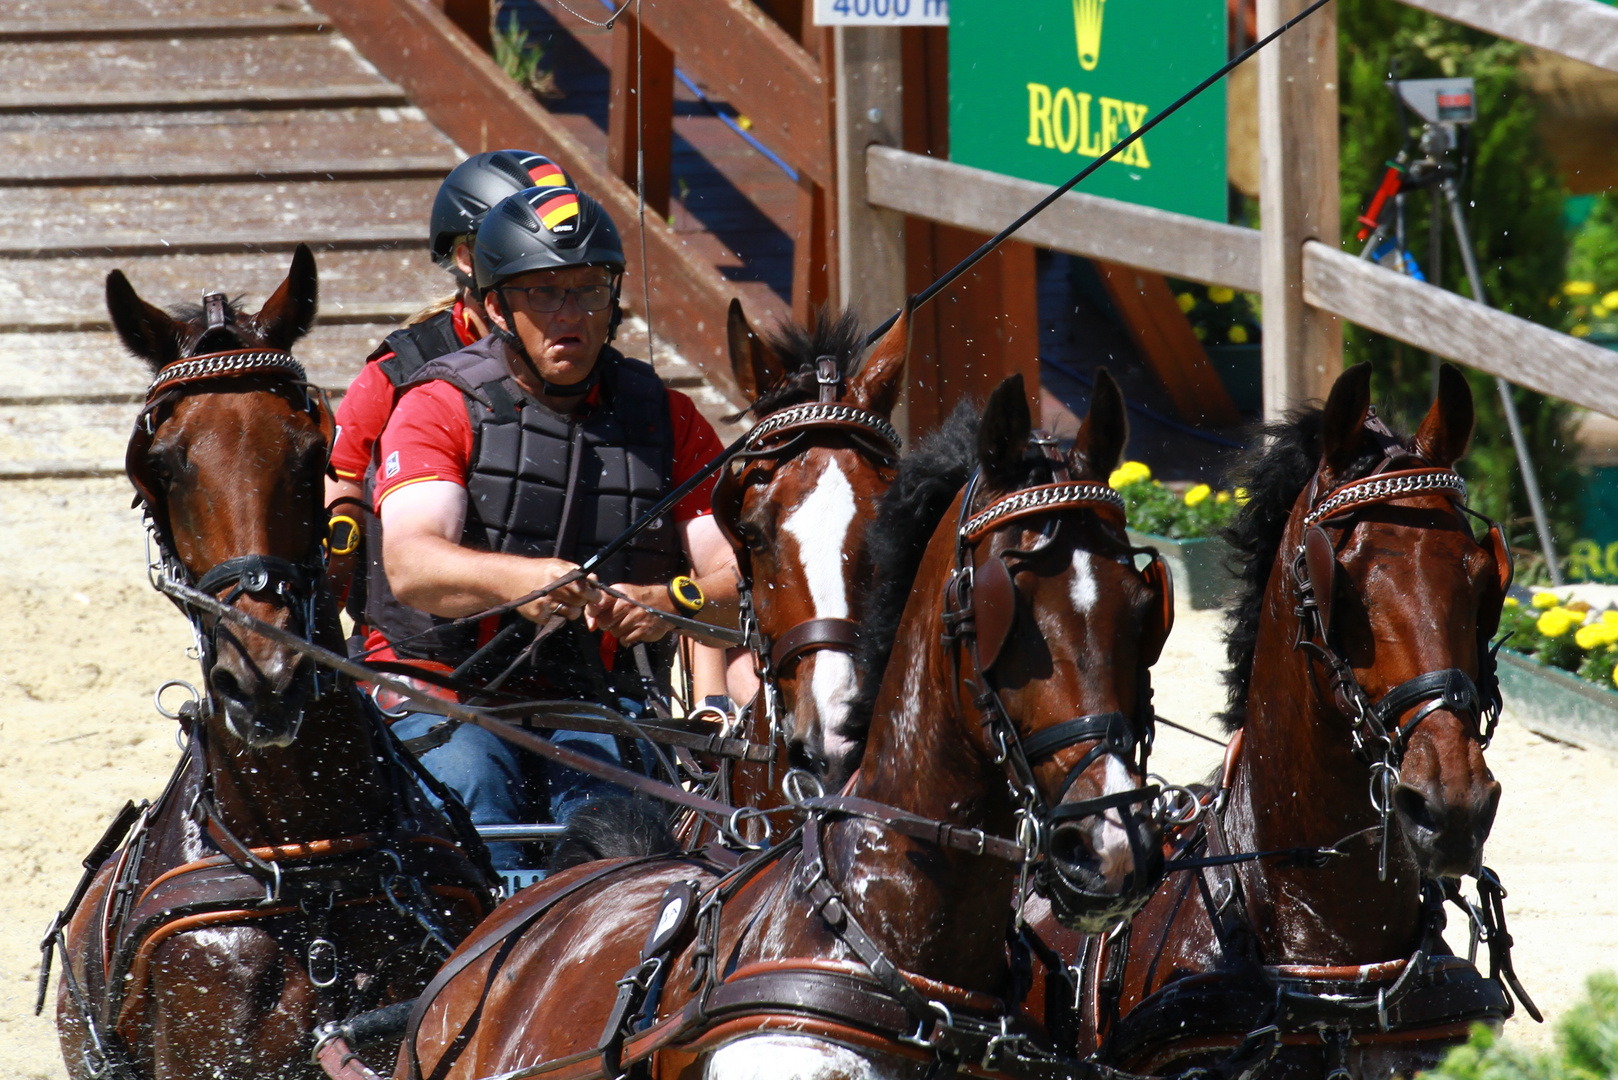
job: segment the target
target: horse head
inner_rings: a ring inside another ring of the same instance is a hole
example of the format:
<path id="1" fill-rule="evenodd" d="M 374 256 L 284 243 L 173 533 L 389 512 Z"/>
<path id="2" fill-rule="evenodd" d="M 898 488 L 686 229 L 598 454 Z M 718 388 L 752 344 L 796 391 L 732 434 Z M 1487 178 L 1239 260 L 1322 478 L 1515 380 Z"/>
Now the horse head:
<path id="1" fill-rule="evenodd" d="M 155 379 L 127 453 L 127 469 L 168 557 L 177 560 L 193 583 L 255 617 L 305 636 L 311 634 L 322 557 L 322 484 L 333 422 L 323 399 L 311 393 L 288 349 L 310 328 L 317 306 L 317 269 L 308 247 L 297 247 L 288 276 L 256 315 L 245 315 L 219 294 L 206 295 L 202 309 L 183 307 L 170 314 L 142 300 L 120 270 L 108 275 L 106 293 L 111 320 L 128 349 L 151 365 Z M 226 729 L 251 747 L 286 746 L 293 740 L 314 675 L 312 661 L 252 631 L 228 628 L 208 619 L 200 622 L 208 684 Z"/>
<path id="2" fill-rule="evenodd" d="M 861 734 L 850 725 L 850 708 L 859 681 L 855 663 L 856 631 L 868 563 L 864 527 L 892 480 L 899 445 L 890 423 L 911 340 L 908 310 L 856 366 L 860 334 L 851 314 L 836 320 L 822 311 L 813 330 L 787 326 L 766 340 L 749 327 L 738 303 L 730 308 L 732 366 L 760 421 L 748 446 L 722 477 L 714 497 L 716 518 L 737 551 L 757 626 L 766 695 L 780 695 L 769 701 L 794 763 L 838 782 L 847 776 L 861 748 Z"/>
<path id="3" fill-rule="evenodd" d="M 1437 397 L 1409 443 L 1392 438 L 1370 410 L 1370 365 L 1361 365 L 1340 376 L 1322 413 L 1321 452 L 1316 483 L 1298 499 L 1282 552 L 1304 552 L 1300 566 L 1316 601 L 1321 685 L 1333 687 L 1334 702 L 1352 717 L 1367 708 L 1376 724 L 1358 724 L 1357 740 L 1366 759 L 1423 876 L 1439 880 L 1477 870 L 1502 791 L 1484 760 L 1487 737 L 1499 707 L 1490 647 L 1513 569 L 1501 528 L 1493 523 L 1481 545 L 1463 511 L 1464 486 L 1451 470 L 1467 448 L 1475 420 L 1470 384 L 1451 364 L 1442 367 Z M 1352 679 L 1337 678 L 1329 669 L 1334 655 L 1352 669 Z"/>
<path id="4" fill-rule="evenodd" d="M 1060 920 L 1072 927 L 1098 932 L 1135 912 L 1162 875 L 1161 830 L 1151 812 L 1155 792 L 1146 786 L 1146 761 L 1153 730 L 1149 674 L 1172 625 L 1173 604 L 1166 571 L 1154 558 L 1143 573 L 1124 532 L 1122 505 L 1104 501 L 1109 475 L 1121 460 L 1128 432 L 1124 401 L 1115 380 L 1101 370 L 1089 411 L 1068 454 L 1030 444 L 1030 417 L 1020 377 L 1003 384 L 990 399 L 979 432 L 980 480 L 961 512 L 972 568 L 978 676 L 965 664 L 961 692 L 982 694 L 989 687 L 1016 728 L 1017 747 L 990 743 L 993 754 L 1023 760 L 1044 820 L 1029 812 L 1044 836 L 1045 858 L 1036 882 Z M 1020 517 L 1015 508 L 1023 493 L 1049 493 L 1057 513 Z M 1015 509 L 997 524 L 970 524 L 1007 504 Z M 1064 499 L 1080 497 L 1065 510 Z"/>

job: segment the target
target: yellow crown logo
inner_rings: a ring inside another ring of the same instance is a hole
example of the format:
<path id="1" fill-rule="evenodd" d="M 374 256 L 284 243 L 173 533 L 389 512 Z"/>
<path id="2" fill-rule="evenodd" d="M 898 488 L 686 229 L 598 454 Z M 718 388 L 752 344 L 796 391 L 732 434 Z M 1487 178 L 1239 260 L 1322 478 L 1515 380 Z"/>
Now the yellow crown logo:
<path id="1" fill-rule="evenodd" d="M 1078 58 L 1081 68 L 1086 71 L 1093 71 L 1098 65 L 1105 0 L 1072 0 L 1074 13 Z"/>

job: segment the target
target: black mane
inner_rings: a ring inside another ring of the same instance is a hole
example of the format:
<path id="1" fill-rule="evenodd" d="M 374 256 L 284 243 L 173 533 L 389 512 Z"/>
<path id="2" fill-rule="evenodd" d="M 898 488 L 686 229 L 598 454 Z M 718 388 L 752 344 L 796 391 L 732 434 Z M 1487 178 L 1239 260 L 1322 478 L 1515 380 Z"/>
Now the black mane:
<path id="1" fill-rule="evenodd" d="M 1246 488 L 1248 500 L 1231 526 L 1222 534 L 1235 550 L 1238 591 L 1228 615 L 1225 637 L 1228 668 L 1224 674 L 1228 697 L 1226 710 L 1219 716 L 1228 732 L 1236 730 L 1245 722 L 1253 662 L 1265 591 L 1294 505 L 1321 462 L 1322 409 L 1317 406 L 1291 410 L 1283 420 L 1259 427 L 1250 445 L 1254 448 L 1233 471 L 1234 485 Z M 1384 455 L 1373 439 L 1365 439 L 1365 447 L 1341 479 L 1346 481 L 1368 475 Z"/>
<path id="2" fill-rule="evenodd" d="M 169 309 L 168 314 L 181 325 L 179 347 L 182 356 L 192 356 L 257 346 L 262 343 L 254 326 L 241 323 L 240 297 L 224 300 L 224 326 L 207 329 L 204 309 L 201 304 L 183 303 Z"/>
<path id="3" fill-rule="evenodd" d="M 851 727 L 861 732 L 868 728 L 886 667 L 924 553 L 952 502 L 979 464 L 978 438 L 981 408 L 974 402 L 962 401 L 938 429 L 929 434 L 902 458 L 895 482 L 881 498 L 875 517 L 866 529 L 866 548 L 871 554 L 871 576 L 860 629 L 859 665 L 862 672 L 860 689 L 851 706 Z M 1050 481 L 1050 466 L 1041 453 L 1025 452 L 1026 473 L 1013 488 Z"/>
<path id="4" fill-rule="evenodd" d="M 847 376 L 862 341 L 857 315 L 849 310 L 835 316 L 824 306 L 816 314 L 812 329 L 790 322 L 784 322 L 765 335 L 765 341 L 786 368 L 786 376 L 774 385 L 764 390 L 748 411 L 760 419 L 790 406 L 818 400 L 818 386 L 815 367 L 818 357 L 831 356 L 836 362 L 839 373 Z"/>

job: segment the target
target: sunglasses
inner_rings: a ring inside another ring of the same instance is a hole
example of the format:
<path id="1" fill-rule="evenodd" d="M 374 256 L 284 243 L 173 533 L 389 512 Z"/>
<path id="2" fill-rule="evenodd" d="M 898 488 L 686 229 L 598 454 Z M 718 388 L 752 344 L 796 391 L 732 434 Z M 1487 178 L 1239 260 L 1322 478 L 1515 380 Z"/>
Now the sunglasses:
<path id="1" fill-rule="evenodd" d="M 577 287 L 565 288 L 560 286 L 546 285 L 522 287 L 518 286 L 503 286 L 500 291 L 509 294 L 521 294 L 523 304 L 532 311 L 546 314 L 558 312 L 564 307 L 569 296 L 574 297 L 583 311 L 593 313 L 603 311 L 611 304 L 614 288 L 608 284 L 592 284 Z"/>

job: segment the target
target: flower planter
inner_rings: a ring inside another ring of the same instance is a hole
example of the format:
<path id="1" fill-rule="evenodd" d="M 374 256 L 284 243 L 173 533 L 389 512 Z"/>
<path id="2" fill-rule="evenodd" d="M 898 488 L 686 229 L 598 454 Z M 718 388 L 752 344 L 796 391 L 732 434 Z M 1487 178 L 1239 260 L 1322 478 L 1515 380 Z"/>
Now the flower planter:
<path id="1" fill-rule="evenodd" d="M 1618 693 L 1580 678 L 1572 673 L 1545 665 L 1531 657 L 1503 648 L 1499 654 L 1498 674 L 1506 708 L 1531 730 L 1558 740 L 1585 747 L 1595 746 L 1618 751 Z"/>
<path id="2" fill-rule="evenodd" d="M 1151 546 L 1158 550 L 1170 568 L 1177 593 L 1186 599 L 1193 609 L 1220 608 L 1233 593 L 1236 583 L 1227 566 L 1235 554 L 1225 540 L 1215 537 L 1177 540 L 1128 530 L 1129 541 L 1138 546 Z"/>

